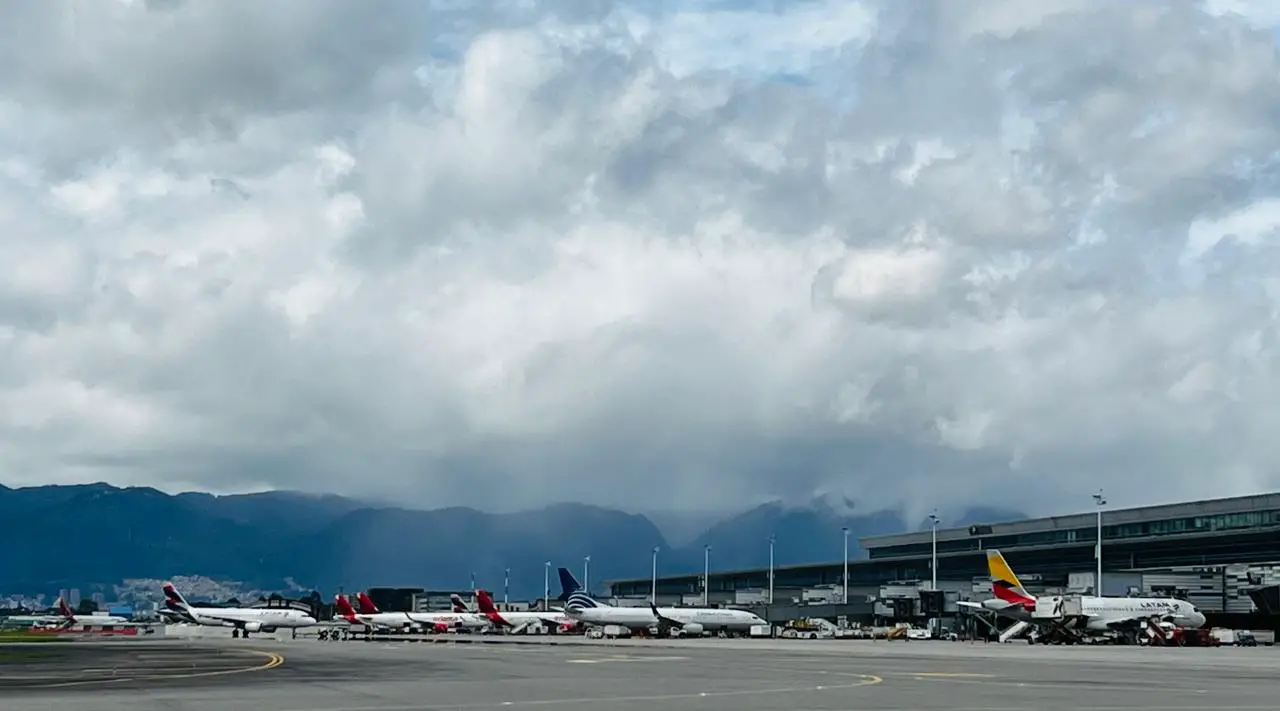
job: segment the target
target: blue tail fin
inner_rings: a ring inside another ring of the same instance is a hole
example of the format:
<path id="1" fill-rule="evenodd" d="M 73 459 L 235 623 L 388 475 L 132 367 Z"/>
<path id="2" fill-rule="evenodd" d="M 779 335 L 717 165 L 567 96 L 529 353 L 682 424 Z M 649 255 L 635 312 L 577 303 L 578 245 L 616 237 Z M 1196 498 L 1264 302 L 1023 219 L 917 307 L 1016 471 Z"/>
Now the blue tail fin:
<path id="1" fill-rule="evenodd" d="M 558 600 L 566 602 L 566 610 L 582 609 L 586 608 L 599 607 L 600 603 L 591 598 L 583 589 L 571 572 L 565 568 L 558 568 L 562 588 L 562 592 Z"/>
<path id="2" fill-rule="evenodd" d="M 557 599 L 561 601 L 566 601 L 575 593 L 585 592 L 579 583 L 570 571 L 566 568 L 558 568 L 559 578 L 562 590 L 561 594 Z"/>

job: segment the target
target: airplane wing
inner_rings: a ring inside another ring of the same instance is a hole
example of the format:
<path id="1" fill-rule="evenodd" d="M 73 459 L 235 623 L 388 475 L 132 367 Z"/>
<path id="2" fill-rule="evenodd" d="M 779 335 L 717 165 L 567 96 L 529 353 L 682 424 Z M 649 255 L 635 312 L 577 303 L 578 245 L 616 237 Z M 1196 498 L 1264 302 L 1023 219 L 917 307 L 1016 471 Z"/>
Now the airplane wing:
<path id="1" fill-rule="evenodd" d="M 973 609 L 985 610 L 984 606 L 980 603 L 968 601 L 957 601 L 957 604 L 961 606 Z"/>
<path id="2" fill-rule="evenodd" d="M 667 633 L 671 628 L 680 629 L 684 628 L 684 623 L 678 621 L 660 614 L 656 605 L 650 602 L 650 608 L 657 621 L 659 629 L 659 634 Z"/>
<path id="3" fill-rule="evenodd" d="M 199 614 L 199 619 L 205 619 L 212 620 L 228 624 L 234 627 L 243 627 L 247 621 L 239 618 L 225 617 L 214 614 L 210 614 L 203 612 Z"/>

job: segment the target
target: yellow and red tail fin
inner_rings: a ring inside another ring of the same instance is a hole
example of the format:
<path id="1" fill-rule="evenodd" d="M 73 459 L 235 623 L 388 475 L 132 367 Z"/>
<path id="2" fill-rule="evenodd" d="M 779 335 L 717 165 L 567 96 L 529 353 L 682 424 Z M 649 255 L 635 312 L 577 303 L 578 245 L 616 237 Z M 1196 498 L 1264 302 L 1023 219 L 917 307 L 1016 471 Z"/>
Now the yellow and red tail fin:
<path id="1" fill-rule="evenodd" d="M 1027 592 L 999 550 L 992 549 L 987 551 L 987 561 L 994 595 L 999 599 L 1007 602 L 1028 605 L 1035 605 L 1035 597 Z"/>

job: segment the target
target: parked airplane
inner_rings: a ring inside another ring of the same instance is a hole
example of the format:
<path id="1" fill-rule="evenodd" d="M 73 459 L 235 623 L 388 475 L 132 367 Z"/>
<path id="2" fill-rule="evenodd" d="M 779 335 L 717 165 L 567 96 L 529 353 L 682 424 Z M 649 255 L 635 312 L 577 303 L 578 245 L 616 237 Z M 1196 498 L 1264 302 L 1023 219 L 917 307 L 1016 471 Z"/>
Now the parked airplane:
<path id="1" fill-rule="evenodd" d="M 87 615 L 76 615 L 60 596 L 55 602 L 53 608 L 56 612 L 52 614 L 26 615 L 16 615 L 0 618 L 0 622 L 8 624 L 29 624 L 44 627 L 68 627 L 76 623 L 102 625 L 127 623 L 128 619 L 96 611 Z"/>
<path id="2" fill-rule="evenodd" d="M 545 611 L 499 611 L 494 603 L 490 594 L 486 590 L 478 589 L 475 593 L 480 611 L 497 627 L 518 628 L 533 624 L 541 625 L 549 631 L 556 629 L 570 628 L 578 624 L 578 620 L 563 612 Z"/>
<path id="3" fill-rule="evenodd" d="M 419 630 L 422 626 L 411 619 L 407 613 L 401 612 L 381 612 L 370 602 L 373 612 L 357 612 L 345 595 L 340 593 L 335 596 L 335 610 L 339 616 L 352 625 L 363 625 L 369 632 L 377 630 L 406 632 Z"/>
<path id="4" fill-rule="evenodd" d="M 98 611 L 85 615 L 76 614 L 60 596 L 55 603 L 60 614 L 59 619 L 69 625 L 77 623 L 87 625 L 114 625 L 131 623 L 129 619 Z"/>
<path id="5" fill-rule="evenodd" d="M 471 608 L 457 593 L 453 593 L 450 597 L 453 608 L 453 612 L 458 613 L 476 614 L 476 611 Z"/>
<path id="6" fill-rule="evenodd" d="M 437 631 L 446 631 L 450 629 L 479 629 L 490 625 L 488 618 L 482 615 L 473 613 L 437 612 L 381 613 L 377 607 L 365 592 L 358 592 L 357 597 L 360 615 L 402 615 L 416 625 L 425 629 L 433 629 Z"/>
<path id="7" fill-rule="evenodd" d="M 271 633 L 280 628 L 297 628 L 314 626 L 318 623 L 315 618 L 302 611 L 291 608 L 236 608 L 194 607 L 189 604 L 172 583 L 164 583 L 163 590 L 166 598 L 167 618 L 180 620 L 204 626 L 229 626 L 235 628 L 235 634 L 249 637 L 250 633 L 262 632 Z"/>
<path id="8" fill-rule="evenodd" d="M 563 596 L 567 598 L 565 612 L 574 619 L 594 625 L 617 625 L 627 627 L 633 631 L 657 627 L 660 634 L 668 634 L 673 629 L 682 635 L 699 636 L 705 631 L 746 634 L 753 626 L 768 625 L 767 621 L 748 611 L 727 608 L 659 607 L 651 604 L 646 608 L 603 605 L 583 592 L 570 570 L 559 568 Z"/>
<path id="9" fill-rule="evenodd" d="M 1153 598 L 1082 596 L 1081 601 L 1081 614 L 1069 626 L 1088 632 L 1131 631 L 1152 620 L 1172 623 L 1177 627 L 1198 628 L 1205 624 L 1205 617 L 1191 602 L 1170 598 Z M 1038 598 L 1026 591 L 1012 569 L 999 551 L 992 549 L 987 552 L 988 566 L 995 598 L 978 603 L 961 601 L 962 606 L 987 610 L 1016 621 L 1032 623 Z"/>

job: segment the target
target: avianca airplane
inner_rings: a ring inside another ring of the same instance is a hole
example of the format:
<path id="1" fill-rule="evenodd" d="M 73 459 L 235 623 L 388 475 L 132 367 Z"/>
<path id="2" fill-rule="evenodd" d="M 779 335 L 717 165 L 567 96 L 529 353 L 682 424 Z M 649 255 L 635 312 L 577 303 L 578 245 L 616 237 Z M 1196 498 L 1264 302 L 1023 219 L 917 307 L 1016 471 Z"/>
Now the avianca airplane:
<path id="1" fill-rule="evenodd" d="M 167 612 L 166 617 L 204 626 L 230 626 L 247 638 L 250 633 L 262 632 L 271 633 L 280 628 L 297 628 L 314 626 L 318 623 L 315 618 L 299 610 L 291 608 L 234 608 L 192 607 L 171 583 L 164 583 L 163 588 L 166 599 Z"/>
<path id="2" fill-rule="evenodd" d="M 1205 617 L 1191 602 L 1170 598 L 1151 598 L 1084 596 L 1081 600 L 1082 615 L 1071 626 L 1091 632 L 1132 630 L 1153 619 L 1186 628 L 1200 628 L 1206 623 Z M 1027 592 L 1000 552 L 993 549 L 986 553 L 994 598 L 980 603 L 961 602 L 962 606 L 984 609 L 1017 621 L 1034 622 L 1033 616 L 1038 598 Z"/>
<path id="3" fill-rule="evenodd" d="M 558 628 L 564 630 L 570 629 L 577 625 L 578 621 L 572 617 L 562 612 L 516 611 L 510 612 L 499 611 L 493 601 L 491 595 L 487 591 L 480 589 L 475 591 L 477 602 L 481 612 L 497 627 L 516 628 L 531 624 L 538 624 L 550 631 Z"/>
<path id="4" fill-rule="evenodd" d="M 650 604 L 647 608 L 610 606 L 601 604 L 583 592 L 570 570 L 559 568 L 563 596 L 568 599 L 565 609 L 567 614 L 577 620 L 595 625 L 616 625 L 625 626 L 634 631 L 657 627 L 660 634 L 668 634 L 673 629 L 684 635 L 700 636 L 704 631 L 746 634 L 753 626 L 768 625 L 767 621 L 746 610 L 716 608 L 666 607 L 660 608 Z"/>
<path id="5" fill-rule="evenodd" d="M 369 606 L 373 607 L 374 612 L 368 613 L 363 612 L 357 613 L 346 596 L 338 593 L 335 597 L 335 608 L 338 614 L 350 624 L 364 626 L 367 631 L 379 630 L 398 631 L 416 631 L 421 627 L 404 612 L 379 612 L 370 600 Z M 359 594 L 364 597 L 364 592 Z"/>
<path id="6" fill-rule="evenodd" d="M 472 613 L 442 612 L 381 613 L 366 593 L 360 592 L 357 596 L 360 616 L 375 615 L 393 615 L 402 616 L 424 629 L 433 629 L 437 631 L 446 631 L 450 629 L 477 629 L 489 626 L 489 621 L 485 616 Z"/>

